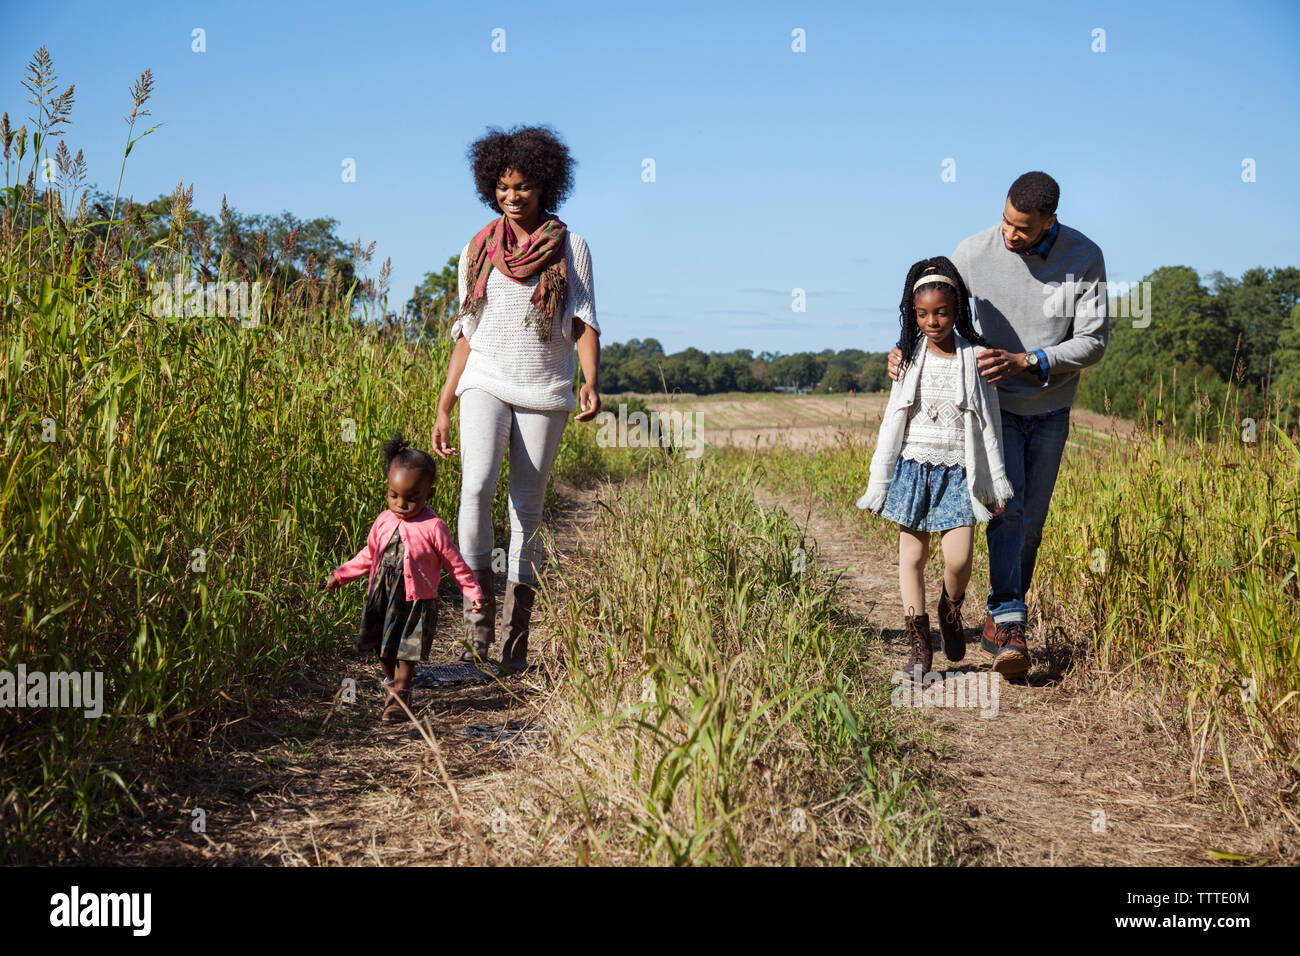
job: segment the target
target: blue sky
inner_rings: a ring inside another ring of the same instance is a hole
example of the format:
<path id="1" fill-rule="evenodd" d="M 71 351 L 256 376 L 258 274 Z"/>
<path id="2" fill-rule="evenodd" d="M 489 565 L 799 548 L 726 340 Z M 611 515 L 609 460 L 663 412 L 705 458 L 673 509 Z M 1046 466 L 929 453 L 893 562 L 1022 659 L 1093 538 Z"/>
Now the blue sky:
<path id="1" fill-rule="evenodd" d="M 1134 281 L 1161 264 L 1238 274 L 1252 266 L 1300 265 L 1300 4 L 1279 3 L 867 4 L 858 2 L 622 3 L 192 3 L 139 1 L 123 6 L 87 2 L 14 5 L 6 12 L 0 104 L 15 127 L 30 113 L 20 81 L 32 52 L 48 47 L 63 85 L 77 84 L 68 147 L 84 149 L 95 185 L 112 192 L 121 158 L 131 83 L 147 66 L 156 80 L 149 121 L 166 124 L 134 148 L 122 192 L 146 199 L 192 182 L 197 208 L 215 215 L 223 194 L 240 211 L 336 217 L 343 237 L 378 241 L 371 275 L 391 255 L 395 303 L 495 215 L 474 194 L 464 150 L 486 127 L 545 122 L 559 129 L 579 162 L 574 193 L 558 214 L 589 242 L 605 342 L 656 336 L 670 352 L 692 345 L 708 350 L 886 349 L 897 335 L 896 309 L 906 268 L 917 258 L 950 253 L 959 239 L 997 222 L 1008 185 L 1021 171 L 1044 168 L 1062 183 L 1061 218 L 1101 244 L 1111 280 Z M 349 156 L 357 163 L 357 183 L 342 183 L 341 164 Z M 792 289 L 807 290 L 807 312 L 791 312 Z M 205 30 L 207 52 L 191 52 L 191 30 Z M 1256 182 L 1241 181 L 1245 157 L 1256 160 Z M 505 53 L 491 51 L 493 29 L 505 29 Z M 644 158 L 655 160 L 656 182 L 641 181 Z M 790 50 L 796 27 L 806 34 L 806 53 Z M 955 160 L 956 182 L 941 181 L 944 159 Z M 1095 28 L 1105 29 L 1105 53 L 1092 52 Z"/>

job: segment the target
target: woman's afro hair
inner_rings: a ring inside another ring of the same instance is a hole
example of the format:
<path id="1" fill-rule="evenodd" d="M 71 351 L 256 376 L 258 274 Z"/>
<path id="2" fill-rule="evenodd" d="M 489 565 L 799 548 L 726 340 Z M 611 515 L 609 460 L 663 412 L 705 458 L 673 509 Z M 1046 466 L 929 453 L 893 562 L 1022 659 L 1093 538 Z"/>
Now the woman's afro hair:
<path id="1" fill-rule="evenodd" d="M 573 173 L 576 163 L 557 133 L 547 126 L 517 126 L 506 132 L 494 126 L 470 145 L 467 153 L 480 199 L 491 208 L 502 214 L 496 198 L 496 183 L 507 170 L 515 170 L 527 177 L 540 188 L 539 211 L 544 214 L 553 213 L 565 200 L 573 188 Z"/>

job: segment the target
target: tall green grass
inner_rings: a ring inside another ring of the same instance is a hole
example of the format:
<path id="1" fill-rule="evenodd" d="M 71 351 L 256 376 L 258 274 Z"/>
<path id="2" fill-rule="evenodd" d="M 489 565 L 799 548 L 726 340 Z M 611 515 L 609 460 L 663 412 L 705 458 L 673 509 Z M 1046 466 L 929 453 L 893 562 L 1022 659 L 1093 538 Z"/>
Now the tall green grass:
<path id="1" fill-rule="evenodd" d="M 1295 437 L 1268 419 L 1245 424 L 1228 399 L 1217 409 L 1202 395 L 1188 423 L 1161 420 L 1159 388 L 1136 444 L 1114 441 L 1068 457 L 1053 499 L 1050 542 L 1045 538 L 1035 583 L 1046 611 L 1065 620 L 1080 619 L 1093 634 L 1098 667 L 1111 672 L 1129 672 L 1181 707 L 1191 750 L 1193 780 L 1205 763 L 1217 763 L 1232 786 L 1233 740 L 1247 741 L 1256 760 L 1292 782 L 1300 778 L 1300 480 L 1300 454 Z M 1191 437 L 1180 437 L 1180 424 Z"/>

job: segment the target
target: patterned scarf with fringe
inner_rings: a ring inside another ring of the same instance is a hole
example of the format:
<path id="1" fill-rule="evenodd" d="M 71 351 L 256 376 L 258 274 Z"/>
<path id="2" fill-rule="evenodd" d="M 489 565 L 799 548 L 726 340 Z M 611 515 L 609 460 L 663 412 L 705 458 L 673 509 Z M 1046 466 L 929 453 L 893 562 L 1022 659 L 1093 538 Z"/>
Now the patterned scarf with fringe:
<path id="1" fill-rule="evenodd" d="M 520 241 L 504 214 L 478 232 L 470 242 L 467 252 L 466 273 L 469 292 L 461 306 L 461 315 L 478 314 L 485 303 L 487 282 L 491 269 L 495 266 L 505 277 L 520 283 L 535 275 L 541 275 L 531 298 L 531 306 L 525 318 L 525 326 L 535 325 L 540 342 L 549 342 L 553 322 L 566 303 L 568 287 L 566 257 L 567 225 L 553 214 L 546 215 L 526 240 Z"/>

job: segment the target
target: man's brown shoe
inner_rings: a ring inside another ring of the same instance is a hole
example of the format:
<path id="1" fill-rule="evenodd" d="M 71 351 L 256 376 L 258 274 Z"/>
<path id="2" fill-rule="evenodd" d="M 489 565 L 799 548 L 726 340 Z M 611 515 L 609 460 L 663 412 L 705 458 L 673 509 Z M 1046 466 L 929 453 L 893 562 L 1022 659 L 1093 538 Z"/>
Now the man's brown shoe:
<path id="1" fill-rule="evenodd" d="M 995 653 L 992 670 L 1009 680 L 1016 681 L 1024 678 L 1030 667 L 1030 658 L 1026 643 L 1023 622 L 1010 621 L 998 625 L 994 639 Z"/>
<path id="2" fill-rule="evenodd" d="M 986 617 L 981 634 L 982 643 L 982 647 L 991 653 L 995 653 L 992 648 L 996 634 L 996 625 L 990 613 L 986 611 Z"/>

